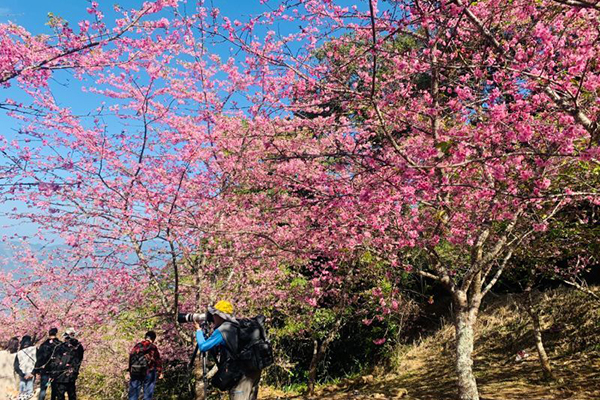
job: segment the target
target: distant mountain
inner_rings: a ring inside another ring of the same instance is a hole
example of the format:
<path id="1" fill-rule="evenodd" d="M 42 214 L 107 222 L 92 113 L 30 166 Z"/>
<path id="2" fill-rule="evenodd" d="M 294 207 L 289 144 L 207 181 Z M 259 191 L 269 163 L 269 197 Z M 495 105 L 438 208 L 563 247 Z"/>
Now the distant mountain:
<path id="1" fill-rule="evenodd" d="M 20 242 L 0 242 L 0 260 L 2 260 L 0 264 L 0 269 L 6 268 L 6 269 L 10 270 L 14 268 L 14 262 L 15 250 L 24 245 Z M 54 244 L 32 243 L 30 244 L 25 244 L 33 251 L 38 254 L 44 251 L 50 251 L 64 247 L 66 245 Z"/>

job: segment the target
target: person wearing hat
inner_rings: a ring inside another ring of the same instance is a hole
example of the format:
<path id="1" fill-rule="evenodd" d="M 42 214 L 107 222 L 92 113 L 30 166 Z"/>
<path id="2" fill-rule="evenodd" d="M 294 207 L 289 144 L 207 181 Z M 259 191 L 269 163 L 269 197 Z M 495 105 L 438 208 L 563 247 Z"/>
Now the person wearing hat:
<path id="1" fill-rule="evenodd" d="M 235 360 L 238 348 L 239 323 L 233 316 L 233 305 L 227 301 L 221 300 L 214 305 L 208 308 L 207 316 L 207 320 L 213 323 L 213 333 L 207 340 L 199 324 L 195 321 L 196 332 L 196 336 L 198 347 L 201 352 L 206 352 L 210 350 L 216 350 L 218 371 L 212 381 L 215 384 L 215 378 L 222 377 L 229 372 L 236 376 L 231 379 L 237 381 L 229 391 L 229 396 L 230 400 L 257 400 L 258 390 L 260 378 L 260 371 L 244 371 Z"/>
<path id="2" fill-rule="evenodd" d="M 52 357 L 48 364 L 49 373 L 52 379 L 52 394 L 56 393 L 56 400 L 65 400 L 65 395 L 68 395 L 69 400 L 76 400 L 76 383 L 84 354 L 84 348 L 77 339 L 77 332 L 72 328 L 68 328 L 63 334 L 63 342 L 57 346 Z"/>
<path id="3" fill-rule="evenodd" d="M 50 360 L 54 353 L 55 349 L 61 342 L 57 337 L 58 329 L 56 328 L 51 328 L 48 332 L 48 339 L 41 344 L 37 350 L 36 357 L 36 362 L 34 372 L 34 374 L 39 376 L 40 387 L 40 391 L 38 396 L 38 400 L 45 400 L 47 389 L 50 384 L 50 378 L 48 366 Z"/>

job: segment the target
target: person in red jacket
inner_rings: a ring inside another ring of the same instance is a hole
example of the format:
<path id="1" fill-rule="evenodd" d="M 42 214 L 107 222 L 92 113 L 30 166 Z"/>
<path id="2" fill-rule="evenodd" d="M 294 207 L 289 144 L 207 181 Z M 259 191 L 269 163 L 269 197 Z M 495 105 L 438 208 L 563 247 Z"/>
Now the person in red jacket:
<path id="1" fill-rule="evenodd" d="M 128 400 L 137 400 L 143 386 L 143 400 L 151 400 L 155 389 L 157 379 L 162 377 L 162 365 L 160 355 L 157 347 L 154 343 L 156 339 L 156 333 L 153 331 L 148 331 L 145 335 L 144 340 L 136 344 L 130 352 L 128 370 L 130 374 L 129 396 Z"/>

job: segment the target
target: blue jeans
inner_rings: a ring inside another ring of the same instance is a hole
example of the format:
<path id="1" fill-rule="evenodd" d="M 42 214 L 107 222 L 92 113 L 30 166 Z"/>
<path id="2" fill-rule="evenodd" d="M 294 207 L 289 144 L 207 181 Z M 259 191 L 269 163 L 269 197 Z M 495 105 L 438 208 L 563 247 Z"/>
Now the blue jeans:
<path id="1" fill-rule="evenodd" d="M 129 393 L 128 400 L 138 400 L 140 391 L 141 391 L 143 385 L 143 400 L 150 400 L 152 399 L 156 384 L 157 372 L 156 370 L 151 370 L 143 379 L 137 378 L 138 379 L 131 378 L 129 388 Z"/>
<path id="2" fill-rule="evenodd" d="M 20 378 L 19 389 L 19 393 L 25 393 L 29 395 L 33 395 L 34 380 L 33 378 L 28 380 L 26 380 L 22 378 Z"/>
<path id="3" fill-rule="evenodd" d="M 50 376 L 46 374 L 41 374 L 40 379 L 40 391 L 39 395 L 38 400 L 45 400 L 47 390 L 48 390 Z"/>

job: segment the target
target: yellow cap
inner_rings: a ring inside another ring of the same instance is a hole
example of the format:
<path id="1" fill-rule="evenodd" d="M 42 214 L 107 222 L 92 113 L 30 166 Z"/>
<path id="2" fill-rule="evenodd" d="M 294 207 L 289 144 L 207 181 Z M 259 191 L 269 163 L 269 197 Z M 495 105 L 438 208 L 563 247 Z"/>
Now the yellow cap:
<path id="1" fill-rule="evenodd" d="M 222 301 L 217 302 L 214 306 L 215 309 L 224 313 L 231 315 L 233 314 L 233 305 L 229 302 L 224 300 L 220 300 Z"/>

